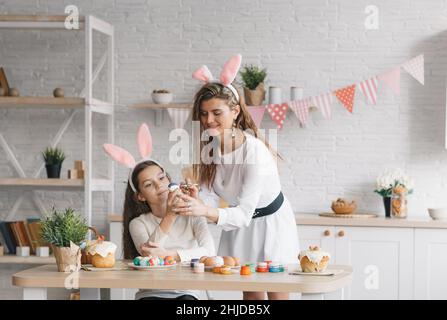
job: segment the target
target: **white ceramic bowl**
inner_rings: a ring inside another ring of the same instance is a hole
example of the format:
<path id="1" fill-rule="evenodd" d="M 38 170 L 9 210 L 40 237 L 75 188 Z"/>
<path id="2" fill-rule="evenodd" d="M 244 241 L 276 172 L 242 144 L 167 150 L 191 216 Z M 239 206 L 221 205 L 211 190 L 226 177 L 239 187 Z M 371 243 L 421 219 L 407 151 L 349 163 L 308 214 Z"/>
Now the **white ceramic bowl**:
<path id="1" fill-rule="evenodd" d="M 435 220 L 447 220 L 447 208 L 428 208 L 428 211 L 431 218 Z"/>
<path id="2" fill-rule="evenodd" d="M 173 94 L 171 93 L 152 93 L 152 98 L 154 103 L 159 104 L 168 104 L 172 101 L 173 97 Z"/>

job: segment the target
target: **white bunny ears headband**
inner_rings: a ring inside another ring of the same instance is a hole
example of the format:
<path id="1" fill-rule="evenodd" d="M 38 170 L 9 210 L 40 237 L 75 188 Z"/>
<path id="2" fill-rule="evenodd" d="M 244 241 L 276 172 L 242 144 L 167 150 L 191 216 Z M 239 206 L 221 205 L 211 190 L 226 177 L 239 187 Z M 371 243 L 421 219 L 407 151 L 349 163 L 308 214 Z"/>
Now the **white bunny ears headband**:
<path id="1" fill-rule="evenodd" d="M 147 161 L 151 161 L 158 165 L 164 172 L 164 168 L 155 160 L 149 157 L 152 153 L 152 139 L 151 134 L 147 125 L 144 123 L 139 126 L 137 137 L 137 142 L 140 154 L 142 159 L 140 161 L 136 162 L 134 157 L 126 150 L 122 148 L 112 144 L 104 144 L 103 147 L 106 153 L 114 160 L 120 164 L 125 166 L 131 169 L 129 173 L 129 177 L 128 181 L 133 191 L 136 192 L 137 190 L 132 181 L 132 177 L 133 171 L 137 165 L 143 162 Z"/>
<path id="2" fill-rule="evenodd" d="M 219 83 L 229 88 L 232 92 L 236 98 L 239 103 L 240 99 L 239 95 L 236 89 L 231 84 L 236 77 L 240 67 L 242 57 L 239 53 L 228 60 L 224 65 L 220 75 L 220 80 L 214 79 L 210 71 L 206 65 L 204 65 L 194 72 L 192 76 L 196 79 L 205 83 Z"/>

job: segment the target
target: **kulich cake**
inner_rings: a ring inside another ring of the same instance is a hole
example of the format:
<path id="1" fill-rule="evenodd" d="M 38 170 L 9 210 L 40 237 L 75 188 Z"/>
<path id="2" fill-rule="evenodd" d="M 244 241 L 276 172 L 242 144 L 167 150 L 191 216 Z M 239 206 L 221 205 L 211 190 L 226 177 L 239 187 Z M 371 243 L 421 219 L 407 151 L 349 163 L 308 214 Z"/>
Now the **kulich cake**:
<path id="1" fill-rule="evenodd" d="M 330 254 L 321 250 L 318 246 L 310 246 L 308 250 L 301 251 L 298 257 L 303 272 L 307 272 L 311 273 L 316 272 L 321 272 L 325 270 L 327 266 L 330 259 Z"/>
<path id="2" fill-rule="evenodd" d="M 100 268 L 112 268 L 115 264 L 115 254 L 117 247 L 113 242 L 108 241 L 104 241 L 101 239 L 96 240 L 91 242 L 87 245 L 86 250 L 86 254 L 91 256 L 91 262 L 93 267 Z"/>

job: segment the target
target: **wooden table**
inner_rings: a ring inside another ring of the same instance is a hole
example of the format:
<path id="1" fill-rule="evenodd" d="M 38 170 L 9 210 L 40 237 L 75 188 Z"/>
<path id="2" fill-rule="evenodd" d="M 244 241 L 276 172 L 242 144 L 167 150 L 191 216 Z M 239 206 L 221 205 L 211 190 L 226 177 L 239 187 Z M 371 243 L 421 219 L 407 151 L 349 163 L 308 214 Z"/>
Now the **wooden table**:
<path id="1" fill-rule="evenodd" d="M 82 270 L 77 273 L 67 273 L 57 272 L 56 265 L 44 265 L 19 272 L 13 275 L 12 279 L 13 285 L 23 287 L 23 299 L 47 299 L 47 288 L 80 288 L 81 294 L 81 299 L 100 299 L 99 288 L 127 288 L 150 289 L 174 289 L 248 291 L 295 292 L 302 292 L 302 299 L 324 299 L 324 294 L 336 291 L 341 291 L 341 298 L 343 298 L 343 288 L 349 285 L 352 279 L 352 268 L 348 266 L 330 266 L 331 269 L 343 270 L 338 275 L 327 276 L 291 275 L 286 271 L 281 273 L 256 273 L 249 276 L 242 276 L 238 274 L 224 275 L 207 272 L 195 275 L 189 267 L 178 266 L 172 270 L 154 270 L 86 271 Z M 287 270 L 296 270 L 297 265 L 289 265 Z"/>

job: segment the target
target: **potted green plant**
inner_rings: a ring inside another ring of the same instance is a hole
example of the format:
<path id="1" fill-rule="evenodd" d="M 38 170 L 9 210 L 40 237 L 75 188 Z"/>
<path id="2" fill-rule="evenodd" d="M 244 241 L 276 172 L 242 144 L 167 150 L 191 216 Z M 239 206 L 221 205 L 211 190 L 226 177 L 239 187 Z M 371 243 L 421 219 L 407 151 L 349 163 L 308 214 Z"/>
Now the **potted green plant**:
<path id="1" fill-rule="evenodd" d="M 48 179 L 49 178 L 60 178 L 60 175 L 62 164 L 65 159 L 65 155 L 63 151 L 61 149 L 48 147 L 49 148 L 46 148 L 42 154 L 45 162 L 47 174 Z"/>
<path id="2" fill-rule="evenodd" d="M 264 81 L 267 75 L 266 69 L 262 69 L 257 66 L 253 65 L 245 65 L 240 73 L 243 84 L 245 100 L 247 105 L 252 106 L 256 106 L 261 105 L 265 98 L 265 92 Z"/>
<path id="3" fill-rule="evenodd" d="M 73 208 L 68 208 L 61 212 L 57 212 L 53 206 L 52 213 L 41 220 L 41 233 L 42 239 L 51 245 L 56 261 L 58 267 L 58 271 L 63 272 L 71 272 L 80 270 L 81 266 L 81 250 L 80 245 L 86 238 L 87 233 L 89 229 L 84 218 L 74 212 Z"/>

